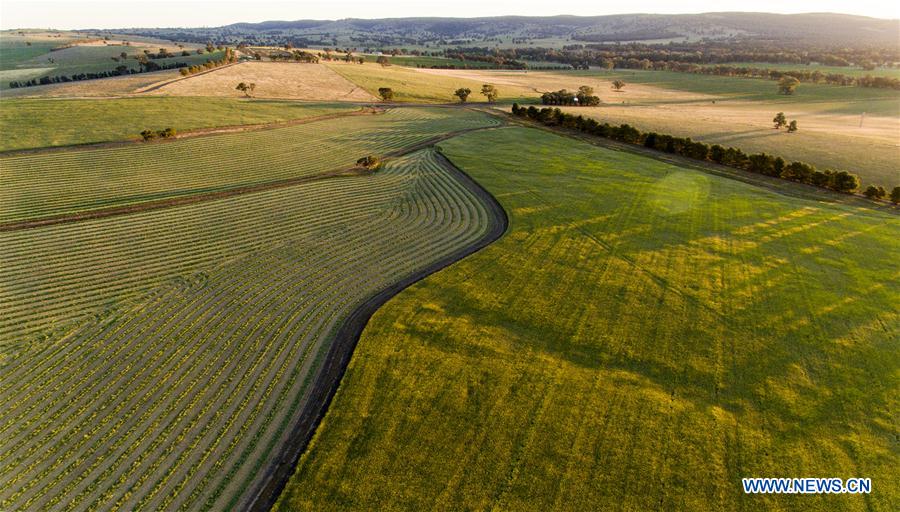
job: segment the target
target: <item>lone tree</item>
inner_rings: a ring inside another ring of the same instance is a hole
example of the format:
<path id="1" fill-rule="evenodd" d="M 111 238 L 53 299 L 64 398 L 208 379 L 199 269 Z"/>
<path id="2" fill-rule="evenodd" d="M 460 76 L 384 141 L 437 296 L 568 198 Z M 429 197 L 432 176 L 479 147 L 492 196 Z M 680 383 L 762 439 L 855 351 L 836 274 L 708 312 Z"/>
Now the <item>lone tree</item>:
<path id="1" fill-rule="evenodd" d="M 797 131 L 798 127 L 797 122 L 796 120 L 791 120 L 787 128 L 787 132 L 790 133 Z"/>
<path id="2" fill-rule="evenodd" d="M 485 96 L 489 103 L 493 103 L 498 97 L 499 93 L 496 87 L 492 85 L 488 84 L 484 84 L 481 89 L 481 94 Z"/>
<path id="3" fill-rule="evenodd" d="M 616 91 L 621 91 L 622 88 L 626 85 L 624 81 L 620 80 L 617 79 L 612 82 L 612 88 Z"/>
<path id="4" fill-rule="evenodd" d="M 785 116 L 783 112 L 779 112 L 773 119 L 774 127 L 775 129 L 779 129 L 787 125 L 787 121 Z"/>
<path id="5" fill-rule="evenodd" d="M 778 93 L 786 95 L 792 95 L 795 91 L 800 82 L 798 79 L 792 76 L 784 76 L 779 80 L 778 85 Z"/>
<path id="6" fill-rule="evenodd" d="M 471 90 L 468 88 L 459 88 L 454 92 L 454 96 L 457 96 L 460 100 L 461 103 L 465 103 L 468 97 L 471 93 Z"/>
<path id="7" fill-rule="evenodd" d="M 900 186 L 895 186 L 892 190 L 890 194 L 890 201 L 894 204 L 900 204 Z"/>
<path id="8" fill-rule="evenodd" d="M 389 101 L 393 99 L 393 91 L 391 88 L 383 87 L 378 89 L 378 92 L 381 97 L 383 101 Z"/>
<path id="9" fill-rule="evenodd" d="M 387 56 L 381 55 L 376 60 L 376 62 L 382 66 L 386 66 L 391 65 Z"/>
<path id="10" fill-rule="evenodd" d="M 253 83 L 248 84 L 241 82 L 236 86 L 236 90 L 243 91 L 246 97 L 251 97 L 251 93 L 255 90 L 257 84 Z"/>
<path id="11" fill-rule="evenodd" d="M 368 155 L 357 160 L 357 166 L 365 168 L 369 170 L 376 170 L 381 167 L 382 161 L 379 157 L 372 155 Z"/>

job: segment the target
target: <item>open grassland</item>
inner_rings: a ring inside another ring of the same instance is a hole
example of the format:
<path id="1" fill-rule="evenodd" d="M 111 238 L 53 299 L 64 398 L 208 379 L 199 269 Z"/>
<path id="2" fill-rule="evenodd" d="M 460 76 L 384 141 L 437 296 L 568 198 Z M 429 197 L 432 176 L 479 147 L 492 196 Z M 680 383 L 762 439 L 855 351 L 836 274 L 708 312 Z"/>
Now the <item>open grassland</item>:
<path id="1" fill-rule="evenodd" d="M 325 101 L 376 101 L 375 96 L 339 75 L 324 65 L 281 62 L 245 62 L 233 66 L 229 66 L 210 72 L 175 81 L 151 92 L 153 94 L 189 96 L 210 96 L 241 97 L 243 93 L 235 89 L 237 84 L 243 82 L 257 84 L 253 96 L 261 98 L 283 98 Z M 366 66 L 370 69 L 375 66 Z"/>
<path id="2" fill-rule="evenodd" d="M 390 110 L 383 114 L 370 114 L 345 118 L 338 122 L 321 121 L 281 128 L 118 147 L 0 157 L 4 186 L 0 188 L 0 222 L 28 219 L 216 191 L 317 174 L 351 166 L 361 157 L 368 155 L 384 155 L 450 132 L 499 124 L 496 119 L 483 113 L 451 108 L 409 108 Z"/>
<path id="3" fill-rule="evenodd" d="M 375 174 L 337 178 L 187 207 L 47 228 L 0 233 L 0 365 L 0 507 L 4 510 L 244 510 L 286 443 L 337 330 L 351 312 L 375 293 L 477 242 L 495 222 L 484 202 L 428 149 L 390 162 Z M 41 335 L 22 335 L 39 327 Z"/>
<path id="4" fill-rule="evenodd" d="M 379 87 L 390 87 L 394 93 L 394 101 L 420 103 L 447 103 L 459 101 L 452 93 L 459 88 L 465 87 L 471 90 L 470 102 L 485 101 L 484 97 L 479 94 L 482 84 L 491 83 L 463 76 L 443 75 L 436 73 L 425 73 L 430 70 L 393 66 L 384 67 L 379 65 L 364 64 L 362 65 L 339 62 L 326 62 L 327 66 L 351 82 L 361 87 L 373 95 L 377 96 Z M 526 86 L 512 86 L 501 89 L 500 100 L 504 102 L 521 101 L 526 98 L 538 96 Z"/>
<path id="5" fill-rule="evenodd" d="M 137 97 L 133 98 L 95 99 L 4 99 L 0 111 L 0 129 L 6 134 L 0 141 L 0 151 L 135 139 L 139 139 L 141 131 L 148 129 L 158 130 L 170 127 L 180 131 L 221 126 L 245 125 L 280 122 L 340 112 L 350 112 L 357 107 L 337 104 L 310 104 L 282 101 L 248 100 L 225 98 Z"/>
<path id="6" fill-rule="evenodd" d="M 278 506 L 278 510 L 852 510 L 887 511 L 896 509 L 898 379 L 900 217 L 858 205 L 837 195 L 828 202 L 791 194 L 796 185 L 767 189 L 625 153 L 602 149 L 533 129 L 505 128 L 442 141 L 443 153 L 496 196 L 510 216 L 510 231 L 495 244 L 404 291 L 378 311 L 365 330 L 336 397 Z M 865 475 L 873 480 L 872 495 L 752 496 L 742 494 L 742 476 Z"/>
<path id="7" fill-rule="evenodd" d="M 777 95 L 774 81 L 662 72 L 530 72 L 467 70 L 413 70 L 425 74 L 470 79 L 496 84 L 502 93 L 509 87 L 531 87 L 536 91 L 575 90 L 581 85 L 591 85 L 603 103 L 600 107 L 566 109 L 613 124 L 628 123 L 643 131 L 652 131 L 740 148 L 749 152 L 764 152 L 811 163 L 820 168 L 844 169 L 859 174 L 864 182 L 891 187 L 900 182 L 900 91 L 824 85 L 801 84 L 795 96 Z M 799 122 L 799 131 L 791 134 L 774 130 L 771 120 L 778 111 Z M 627 83 L 621 92 L 612 91 L 611 81 L 618 78 Z"/>

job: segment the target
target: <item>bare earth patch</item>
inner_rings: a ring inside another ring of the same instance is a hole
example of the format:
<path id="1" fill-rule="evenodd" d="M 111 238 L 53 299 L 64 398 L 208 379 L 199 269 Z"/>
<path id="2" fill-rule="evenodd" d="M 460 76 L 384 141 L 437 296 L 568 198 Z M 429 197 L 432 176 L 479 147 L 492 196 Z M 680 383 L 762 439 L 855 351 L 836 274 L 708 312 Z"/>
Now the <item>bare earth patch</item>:
<path id="1" fill-rule="evenodd" d="M 234 88 L 241 82 L 257 84 L 253 97 L 276 99 L 299 99 L 329 101 L 377 101 L 374 97 L 361 88 L 350 82 L 324 65 L 270 62 L 245 62 L 181 80 L 177 80 L 146 94 L 182 96 L 199 96 L 240 97 L 244 94 Z"/>

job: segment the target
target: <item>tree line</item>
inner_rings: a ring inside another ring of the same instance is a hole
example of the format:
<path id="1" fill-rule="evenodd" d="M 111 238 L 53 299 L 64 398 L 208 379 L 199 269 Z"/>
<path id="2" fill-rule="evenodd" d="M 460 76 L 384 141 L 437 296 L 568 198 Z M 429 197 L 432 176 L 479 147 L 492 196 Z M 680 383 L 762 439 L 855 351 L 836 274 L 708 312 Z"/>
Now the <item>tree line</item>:
<path id="1" fill-rule="evenodd" d="M 858 46 L 806 44 L 799 41 L 781 42 L 743 39 L 739 41 L 712 41 L 672 42 L 665 44 L 651 44 L 647 43 L 568 45 L 559 50 L 543 48 L 521 48 L 516 55 L 533 55 L 534 60 L 543 60 L 548 55 L 564 53 L 571 57 L 632 59 L 655 61 L 674 61 L 699 64 L 724 64 L 738 62 L 771 63 L 806 65 L 816 63 L 829 66 L 846 67 L 854 65 L 867 69 L 874 69 L 878 66 L 893 67 L 900 61 L 900 48 L 889 46 Z"/>
<path id="2" fill-rule="evenodd" d="M 735 168 L 850 194 L 856 192 L 860 186 L 860 178 L 855 174 L 841 170 L 817 170 L 813 165 L 799 161 L 789 162 L 782 157 L 762 153 L 748 154 L 738 148 L 712 145 L 686 138 L 652 132 L 642 132 L 628 124 L 612 125 L 579 115 L 575 115 L 563 112 L 558 108 L 521 107 L 515 102 L 512 108 L 513 115 L 528 118 L 548 126 L 556 126 L 575 130 L 592 135 L 682 156 L 701 161 L 708 161 Z M 873 197 L 884 197 L 886 190 L 881 196 L 877 186 Z M 896 197 L 900 202 L 900 187 L 895 187 Z"/>
<path id="3" fill-rule="evenodd" d="M 216 60 L 209 60 L 199 65 L 185 66 L 181 68 L 180 72 L 182 76 L 187 76 L 216 68 L 231 63 L 237 62 L 237 56 L 231 48 L 227 47 L 225 49 L 225 55 L 222 59 Z"/>
<path id="4" fill-rule="evenodd" d="M 230 48 L 225 48 L 225 58 L 218 60 L 209 60 L 202 64 L 189 66 L 186 62 L 177 62 L 166 64 L 161 64 L 147 59 L 145 55 L 138 56 L 139 68 L 136 70 L 125 65 L 119 65 L 115 69 L 107 71 L 83 73 L 77 73 L 70 75 L 45 76 L 24 81 L 9 81 L 9 88 L 17 88 L 96 79 L 173 69 L 180 69 L 181 74 L 185 76 L 236 61 L 236 57 Z"/>

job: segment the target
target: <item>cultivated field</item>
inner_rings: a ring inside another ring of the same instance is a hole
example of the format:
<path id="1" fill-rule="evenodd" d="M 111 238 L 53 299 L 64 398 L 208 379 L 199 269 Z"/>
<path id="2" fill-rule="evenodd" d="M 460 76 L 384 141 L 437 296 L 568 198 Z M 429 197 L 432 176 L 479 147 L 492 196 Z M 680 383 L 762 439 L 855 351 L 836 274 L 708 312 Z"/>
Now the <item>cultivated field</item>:
<path id="1" fill-rule="evenodd" d="M 246 507 L 286 442 L 336 331 L 352 310 L 380 290 L 476 242 L 498 221 L 489 215 L 487 206 L 427 149 L 393 161 L 373 175 L 343 177 L 197 205 L 53 227 L 0 233 L 0 310 L 5 311 L 0 334 L 3 370 L 0 387 L 0 509 L 33 509 L 222 510 Z"/>
<path id="2" fill-rule="evenodd" d="M 328 67 L 318 64 L 307 64 L 276 62 L 246 62 L 218 69 L 213 72 L 198 75 L 175 81 L 148 93 L 167 95 L 195 96 L 239 97 L 244 94 L 234 88 L 239 82 L 256 83 L 256 88 L 252 96 L 262 98 L 283 98 L 326 101 L 376 101 L 375 97 L 353 83 L 348 81 Z"/>
<path id="3" fill-rule="evenodd" d="M 215 98 L 146 97 L 95 99 L 4 99 L 0 115 L 0 129 L 6 134 L 0 141 L 0 151 L 114 141 L 140 138 L 140 132 L 147 129 L 157 130 L 172 127 L 179 132 L 215 127 L 284 122 L 342 112 L 348 113 L 359 108 L 351 105 Z"/>
<path id="4" fill-rule="evenodd" d="M 900 253 L 900 220 L 895 213 L 876 211 L 834 195 L 831 203 L 804 198 L 794 184 L 763 188 L 625 153 L 602 149 L 532 129 L 507 128 L 458 137 L 441 143 L 442 152 L 496 196 L 510 216 L 510 231 L 495 244 L 399 294 L 373 317 L 363 334 L 335 400 L 279 504 L 278 510 L 384 509 L 389 510 L 892 510 L 897 502 L 895 418 L 900 391 L 896 377 L 900 284 L 895 255 Z M 871 476 L 874 490 L 870 496 L 746 496 L 740 478 L 761 475 Z"/>
<path id="5" fill-rule="evenodd" d="M 371 154 L 384 155 L 450 132 L 495 125 L 499 121 L 484 114 L 461 109 L 435 108 L 393 109 L 383 114 L 370 114 L 345 118 L 338 122 L 316 122 L 283 128 L 99 149 L 19 155 L 0 157 L 6 186 L 0 189 L 0 223 L 166 199 L 200 193 L 206 193 L 300 177 L 307 177 L 352 166 L 358 158 Z"/>

